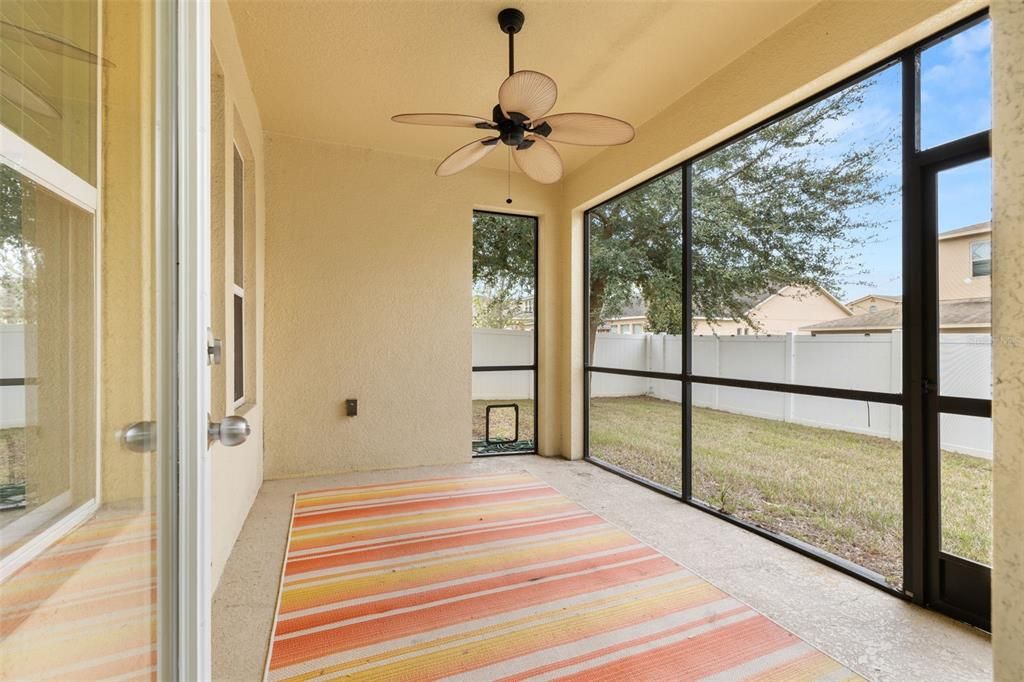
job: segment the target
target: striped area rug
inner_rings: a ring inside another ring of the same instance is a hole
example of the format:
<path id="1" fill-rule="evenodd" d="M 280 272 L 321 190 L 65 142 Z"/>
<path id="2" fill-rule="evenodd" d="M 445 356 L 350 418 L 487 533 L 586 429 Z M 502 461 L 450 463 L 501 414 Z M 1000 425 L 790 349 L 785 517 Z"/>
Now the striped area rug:
<path id="1" fill-rule="evenodd" d="M 350 679 L 395 680 L 663 680 L 844 680 L 860 678 L 786 630 L 527 473 L 409 481 L 297 493 L 267 671 L 269 680 Z"/>
<path id="2" fill-rule="evenodd" d="M 0 585 L 0 680 L 156 680 L 156 540 L 153 514 L 104 508 Z"/>

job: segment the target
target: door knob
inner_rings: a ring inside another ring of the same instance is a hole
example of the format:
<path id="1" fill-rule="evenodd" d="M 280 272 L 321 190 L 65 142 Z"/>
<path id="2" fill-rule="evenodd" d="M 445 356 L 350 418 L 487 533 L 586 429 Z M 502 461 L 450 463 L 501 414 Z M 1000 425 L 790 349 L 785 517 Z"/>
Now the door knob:
<path id="1" fill-rule="evenodd" d="M 227 416 L 220 422 L 209 421 L 208 428 L 208 446 L 217 440 L 224 446 L 231 447 L 243 444 L 251 433 L 251 428 L 247 420 L 240 416 Z"/>
<path id="2" fill-rule="evenodd" d="M 131 451 L 141 453 L 151 452 L 157 450 L 157 434 L 156 423 L 153 421 L 140 421 L 131 424 L 122 431 L 120 439 L 124 447 Z"/>

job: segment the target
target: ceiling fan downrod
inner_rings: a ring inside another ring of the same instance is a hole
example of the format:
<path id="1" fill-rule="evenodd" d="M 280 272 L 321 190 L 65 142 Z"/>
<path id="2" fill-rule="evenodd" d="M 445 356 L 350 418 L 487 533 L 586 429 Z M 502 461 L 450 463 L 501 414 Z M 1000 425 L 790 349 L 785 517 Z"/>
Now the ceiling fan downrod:
<path id="1" fill-rule="evenodd" d="M 507 8 L 498 13 L 498 20 L 501 30 L 508 35 L 509 55 L 509 77 L 515 72 L 514 63 L 514 35 L 522 29 L 525 20 L 525 16 L 520 10 L 513 8 Z"/>

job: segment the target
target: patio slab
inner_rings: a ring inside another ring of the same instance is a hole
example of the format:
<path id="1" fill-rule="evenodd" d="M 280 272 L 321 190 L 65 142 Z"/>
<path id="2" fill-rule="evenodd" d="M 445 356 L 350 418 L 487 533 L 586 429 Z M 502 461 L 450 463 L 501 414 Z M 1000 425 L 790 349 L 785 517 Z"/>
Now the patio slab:
<path id="1" fill-rule="evenodd" d="M 261 677 L 275 608 L 280 570 L 285 548 L 293 493 L 305 489 L 365 484 L 424 477 L 527 470 L 564 494 L 676 560 L 871 680 L 986 680 L 992 677 L 990 640 L 985 633 L 907 603 L 776 544 L 623 479 L 590 464 L 533 456 L 478 459 L 466 464 L 350 473 L 344 475 L 265 481 L 231 555 L 213 601 L 213 674 L 217 680 L 253 680 Z"/>

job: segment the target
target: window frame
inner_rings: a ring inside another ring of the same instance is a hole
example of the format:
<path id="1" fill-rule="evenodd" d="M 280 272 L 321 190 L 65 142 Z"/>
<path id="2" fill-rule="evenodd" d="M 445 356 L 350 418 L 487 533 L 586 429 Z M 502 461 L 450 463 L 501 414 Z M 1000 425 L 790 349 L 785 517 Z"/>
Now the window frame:
<path id="1" fill-rule="evenodd" d="M 246 194 L 249 188 L 245 178 L 247 163 L 237 139 L 232 139 L 232 226 L 231 273 L 230 277 L 231 287 L 230 301 L 232 341 L 231 388 L 231 410 L 236 413 L 247 404 L 246 367 L 247 356 L 245 339 L 246 319 L 246 276 L 244 243 L 249 226 L 250 217 L 246 208 Z"/>
<path id="2" fill-rule="evenodd" d="M 990 237 L 986 239 L 971 240 L 969 244 L 969 251 L 971 274 L 971 278 L 990 277 L 991 273 L 992 260 L 991 249 L 992 239 Z M 985 259 L 976 259 L 974 251 L 975 245 L 988 244 L 989 256 Z M 988 272 L 980 274 L 976 273 L 976 265 L 979 263 L 987 263 Z"/>
<path id="3" fill-rule="evenodd" d="M 990 156 L 990 129 L 922 150 L 920 143 L 920 56 L 925 50 L 988 19 L 987 8 L 974 13 L 747 128 L 677 164 L 588 207 L 583 213 L 582 265 L 583 393 L 583 459 L 611 472 L 775 542 L 898 597 L 939 611 L 987 630 L 990 626 L 989 613 L 966 610 L 944 601 L 937 590 L 939 565 L 930 561 L 936 557 L 934 537 L 938 531 L 938 462 L 929 462 L 929 447 L 937 448 L 939 413 L 991 417 L 991 400 L 938 396 L 937 367 L 938 324 L 930 326 L 925 290 L 905 284 L 916 273 L 934 276 L 924 261 L 937 259 L 937 243 L 927 243 L 927 172 Z M 692 164 L 884 70 L 901 68 L 900 101 L 902 116 L 902 229 L 904 291 L 903 392 L 893 393 L 693 375 L 691 357 L 692 333 Z M 743 388 L 901 406 L 903 414 L 904 576 L 902 591 L 885 583 L 881 576 L 848 560 L 784 534 L 773 532 L 719 511 L 693 498 L 692 465 L 692 384 Z M 604 367 L 590 364 L 588 330 L 590 275 L 590 212 L 681 169 L 683 176 L 682 206 L 684 225 L 683 251 L 684 269 L 683 296 L 682 372 L 678 374 Z M 589 443 L 591 374 L 604 373 L 682 381 L 683 419 L 682 494 L 591 456 Z M 937 299 L 937 282 L 925 287 Z M 970 578 L 983 579 L 977 571 Z"/>

